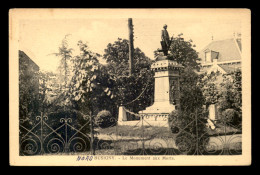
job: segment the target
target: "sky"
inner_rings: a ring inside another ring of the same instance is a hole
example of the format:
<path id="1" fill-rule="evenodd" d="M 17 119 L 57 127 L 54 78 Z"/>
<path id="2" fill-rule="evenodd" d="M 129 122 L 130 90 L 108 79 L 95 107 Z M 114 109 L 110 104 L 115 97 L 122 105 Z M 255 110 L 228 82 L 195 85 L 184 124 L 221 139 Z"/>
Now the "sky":
<path id="1" fill-rule="evenodd" d="M 70 19 L 55 18 L 28 19 L 20 20 L 19 29 L 19 49 L 23 50 L 36 64 L 38 64 L 41 70 L 50 71 L 55 71 L 59 62 L 59 58 L 52 54 L 58 52 L 58 49 L 65 35 L 70 34 L 68 38 L 69 45 L 77 54 L 77 41 L 81 40 L 88 43 L 89 48 L 94 52 L 101 54 L 103 54 L 108 43 L 112 43 L 119 38 L 128 39 L 128 19 L 125 14 L 124 16 L 115 18 L 78 18 Z M 154 59 L 154 50 L 160 49 L 161 32 L 164 24 L 169 25 L 167 29 L 170 36 L 176 36 L 182 32 L 184 40 L 189 40 L 191 39 L 196 46 L 194 50 L 200 51 L 208 44 L 213 40 L 219 40 L 233 38 L 234 32 L 238 33 L 241 32 L 241 22 L 239 16 L 233 15 L 228 16 L 215 13 L 206 15 L 204 14 L 190 14 L 190 15 L 180 13 L 171 18 L 162 16 L 154 18 L 148 17 L 132 17 L 134 28 L 134 48 L 139 47 L 149 58 Z"/>

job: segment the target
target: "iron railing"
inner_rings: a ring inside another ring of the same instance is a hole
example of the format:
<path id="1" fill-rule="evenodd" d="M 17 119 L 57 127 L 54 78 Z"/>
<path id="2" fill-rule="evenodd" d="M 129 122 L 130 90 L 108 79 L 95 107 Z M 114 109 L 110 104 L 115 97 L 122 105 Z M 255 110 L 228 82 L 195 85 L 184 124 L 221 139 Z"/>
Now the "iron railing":
<path id="1" fill-rule="evenodd" d="M 78 119 L 70 116 L 65 116 L 56 121 L 52 121 L 48 115 L 43 115 L 35 117 L 35 121 L 33 125 L 27 125 L 25 121 L 20 120 L 20 155 L 23 156 L 35 155 L 62 154 L 66 155 L 82 153 L 86 154 L 121 155 L 233 155 L 242 154 L 242 141 L 241 125 L 235 125 L 230 124 L 230 119 L 223 119 L 217 122 L 215 130 L 205 127 L 205 117 L 201 114 L 194 113 L 189 115 L 188 123 L 182 126 L 177 126 L 174 119 L 170 122 L 168 126 L 162 127 L 158 127 L 150 126 L 145 116 L 140 116 L 140 120 L 135 122 L 133 125 L 124 126 L 118 125 L 117 118 L 109 118 L 111 125 L 105 128 L 101 128 L 92 118 L 96 118 L 90 114 L 85 116 L 84 120 L 79 124 L 74 121 Z"/>

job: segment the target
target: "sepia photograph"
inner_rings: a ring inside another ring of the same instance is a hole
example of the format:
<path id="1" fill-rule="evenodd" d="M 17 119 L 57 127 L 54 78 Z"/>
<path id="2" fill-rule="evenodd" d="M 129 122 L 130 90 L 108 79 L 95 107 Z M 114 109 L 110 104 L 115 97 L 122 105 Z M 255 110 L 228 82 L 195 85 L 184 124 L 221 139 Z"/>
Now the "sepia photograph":
<path id="1" fill-rule="evenodd" d="M 186 165 L 250 165 L 251 161 L 251 12 L 247 9 L 10 9 L 9 14 L 9 77 L 10 165 L 67 166 L 73 165 L 84 166 L 165 166 Z"/>

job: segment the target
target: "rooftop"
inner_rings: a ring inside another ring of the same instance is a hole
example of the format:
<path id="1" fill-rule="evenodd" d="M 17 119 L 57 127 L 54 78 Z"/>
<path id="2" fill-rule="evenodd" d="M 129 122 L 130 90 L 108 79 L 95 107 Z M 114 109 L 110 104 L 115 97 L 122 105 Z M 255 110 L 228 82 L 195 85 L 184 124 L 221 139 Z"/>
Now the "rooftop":
<path id="1" fill-rule="evenodd" d="M 227 73 L 233 72 L 234 71 L 238 69 L 238 68 L 227 65 L 217 65 L 220 67 Z"/>
<path id="2" fill-rule="evenodd" d="M 19 59 L 27 60 L 25 61 L 27 62 L 31 65 L 29 66 L 33 66 L 38 72 L 39 70 L 39 66 L 27 55 L 24 51 L 20 50 L 19 51 Z"/>
<path id="3" fill-rule="evenodd" d="M 203 49 L 199 52 L 199 58 L 203 59 L 201 61 L 202 63 L 205 62 L 205 52 L 210 51 L 211 51 L 214 53 L 219 53 L 217 54 L 212 54 L 212 56 L 216 57 L 218 60 L 218 62 L 236 60 L 241 60 L 241 40 L 236 39 L 232 38 L 233 39 L 227 39 L 223 40 L 213 41 L 209 44 Z"/>

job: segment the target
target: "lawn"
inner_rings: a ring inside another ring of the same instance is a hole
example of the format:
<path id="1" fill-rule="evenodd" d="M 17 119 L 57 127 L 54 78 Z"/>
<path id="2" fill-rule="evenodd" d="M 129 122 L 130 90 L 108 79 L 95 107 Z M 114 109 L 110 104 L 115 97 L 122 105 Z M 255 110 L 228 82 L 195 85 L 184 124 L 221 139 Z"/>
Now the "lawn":
<path id="1" fill-rule="evenodd" d="M 96 130 L 98 134 L 97 137 L 105 143 L 107 149 L 111 151 L 114 149 L 117 154 L 132 155 L 140 155 L 144 154 L 151 155 L 177 155 L 182 154 L 178 149 L 175 142 L 177 134 L 172 133 L 169 128 L 163 127 L 145 126 L 141 127 L 127 126 L 116 126 L 102 129 L 100 128 Z M 240 130 L 227 125 L 224 131 L 224 125 L 218 124 L 215 130 L 207 129 L 206 132 L 208 133 L 211 143 L 219 143 L 219 150 L 217 150 L 212 153 L 204 153 L 207 154 L 212 154 L 216 155 L 221 154 L 229 154 L 225 153 L 221 149 L 223 143 L 218 141 L 225 140 L 229 140 L 230 138 L 234 138 L 241 134 Z M 239 138 L 238 140 L 234 140 L 235 142 L 229 144 L 236 144 L 236 142 L 240 142 Z M 237 152 L 231 154 L 242 154 Z M 104 148 L 102 148 L 96 151 L 100 151 Z M 221 138 L 223 137 L 228 137 L 225 139 Z M 229 148 L 232 149 L 232 147 Z"/>
<path id="2" fill-rule="evenodd" d="M 214 136 L 227 135 L 240 134 L 242 133 L 242 129 L 238 127 L 236 128 L 228 125 L 224 126 L 226 125 L 219 123 L 216 124 L 216 129 L 214 130 L 210 130 L 212 129 L 207 128 L 207 132 L 210 136 Z"/>
<path id="3" fill-rule="evenodd" d="M 139 137 L 146 138 L 146 139 L 167 137 L 174 138 L 177 136 L 171 132 L 169 128 L 165 127 L 145 126 L 141 127 L 137 126 L 113 126 L 115 127 L 103 128 L 104 129 L 98 128 L 94 130 L 101 135 L 106 135 L 132 137 Z M 224 126 L 223 124 L 219 123 L 218 123 L 215 130 L 211 130 L 210 128 L 207 128 L 206 131 L 209 136 L 229 135 L 236 134 L 241 134 L 241 128 L 238 128 L 232 127 L 228 125 Z"/>
<path id="4" fill-rule="evenodd" d="M 171 137 L 171 138 L 176 136 L 175 134 L 171 133 L 171 131 L 166 127 L 145 126 L 141 127 L 137 126 L 115 126 L 113 127 L 105 128 L 101 129 L 101 128 L 96 129 L 98 135 L 111 135 L 115 136 L 115 135 L 127 137 L 140 137 L 148 139 L 154 138 Z"/>

